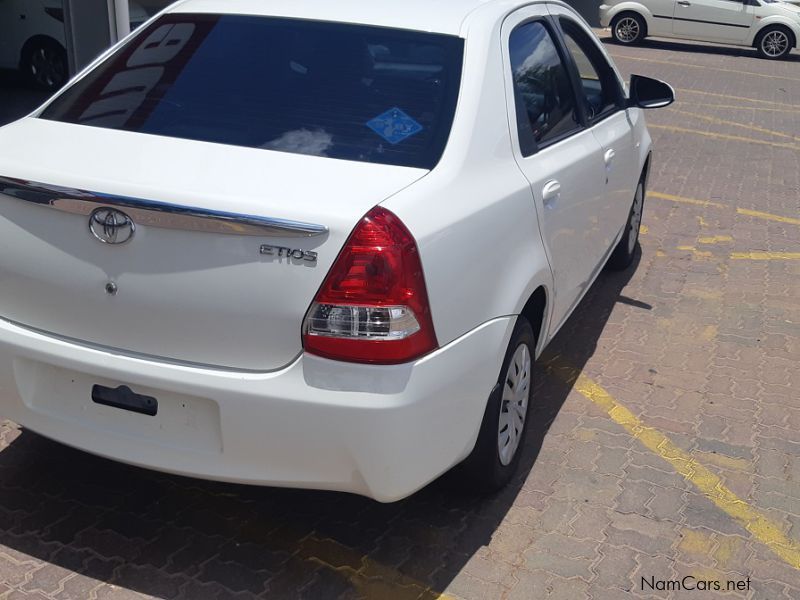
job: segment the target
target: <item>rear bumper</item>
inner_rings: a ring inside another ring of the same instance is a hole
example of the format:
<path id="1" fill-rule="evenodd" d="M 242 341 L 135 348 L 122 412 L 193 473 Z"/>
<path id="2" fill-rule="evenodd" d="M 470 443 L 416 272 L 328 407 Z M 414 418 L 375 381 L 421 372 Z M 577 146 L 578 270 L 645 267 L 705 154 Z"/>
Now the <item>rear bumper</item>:
<path id="1" fill-rule="evenodd" d="M 72 344 L 0 321 L 0 418 L 9 419 L 48 438 L 111 459 L 171 473 L 239 483 L 347 491 L 383 501 L 395 501 L 413 493 L 466 457 L 474 445 L 487 399 L 500 370 L 502 358 L 514 325 L 513 317 L 491 321 L 416 363 L 394 366 L 351 365 L 304 355 L 281 371 L 259 374 L 218 371 L 153 362 Z M 139 394 L 153 396 L 159 400 L 159 414 L 152 417 L 96 404 L 90 399 L 93 384 L 115 387 L 126 384 Z"/>

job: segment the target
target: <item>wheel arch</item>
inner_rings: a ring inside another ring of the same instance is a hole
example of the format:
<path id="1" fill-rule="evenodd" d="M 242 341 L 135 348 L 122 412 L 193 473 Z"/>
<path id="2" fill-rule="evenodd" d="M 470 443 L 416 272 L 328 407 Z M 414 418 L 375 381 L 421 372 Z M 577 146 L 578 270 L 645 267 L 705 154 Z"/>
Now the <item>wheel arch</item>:
<path id="1" fill-rule="evenodd" d="M 547 288 L 543 285 L 539 285 L 530 295 L 521 310 L 520 315 L 525 317 L 531 325 L 536 339 L 536 355 L 538 358 L 546 343 L 546 325 L 548 321 L 549 311 L 549 296 Z"/>
<path id="2" fill-rule="evenodd" d="M 653 29 L 654 19 L 653 14 L 647 7 L 640 3 L 636 2 L 624 2 L 615 6 L 607 15 L 608 22 L 608 26 L 611 27 L 614 20 L 618 17 L 626 13 L 633 13 L 643 18 L 646 24 L 647 28 L 646 34 Z"/>
<path id="3" fill-rule="evenodd" d="M 754 31 L 751 39 L 749 45 L 756 47 L 761 35 L 769 29 L 779 27 L 787 31 L 791 35 L 793 48 L 798 48 L 798 42 L 800 42 L 800 28 L 793 23 L 779 16 L 773 15 L 762 20 L 758 29 Z"/>
<path id="4" fill-rule="evenodd" d="M 644 180 L 644 185 L 645 193 L 649 188 L 649 182 L 651 169 L 652 159 L 652 150 L 650 150 L 647 155 L 644 163 L 642 171 L 642 175 Z"/>

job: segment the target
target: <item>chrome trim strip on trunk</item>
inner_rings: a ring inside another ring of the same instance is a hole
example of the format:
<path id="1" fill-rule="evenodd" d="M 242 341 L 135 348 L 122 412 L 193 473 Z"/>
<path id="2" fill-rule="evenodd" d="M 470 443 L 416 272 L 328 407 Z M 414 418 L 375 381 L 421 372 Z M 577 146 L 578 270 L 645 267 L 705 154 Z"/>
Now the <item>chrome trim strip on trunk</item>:
<path id="1" fill-rule="evenodd" d="M 62 212 L 88 217 L 98 207 L 105 206 L 124 209 L 137 225 L 169 229 L 246 236 L 307 237 L 319 236 L 328 232 L 328 228 L 322 225 L 288 220 L 218 211 L 155 201 L 75 189 L 0 176 L 0 194 L 24 201 L 56 209 Z"/>

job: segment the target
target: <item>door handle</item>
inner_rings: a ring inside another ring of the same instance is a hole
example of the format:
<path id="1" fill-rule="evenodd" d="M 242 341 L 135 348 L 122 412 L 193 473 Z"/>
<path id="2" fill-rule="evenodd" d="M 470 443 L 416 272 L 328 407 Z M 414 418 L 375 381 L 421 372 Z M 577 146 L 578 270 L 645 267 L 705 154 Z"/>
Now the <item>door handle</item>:
<path id="1" fill-rule="evenodd" d="M 607 150 L 604 156 L 605 165 L 610 167 L 614 160 L 616 156 L 616 152 L 612 149 L 608 149 L 610 150 Z"/>
<path id="2" fill-rule="evenodd" d="M 561 185 L 559 181 L 555 180 L 551 180 L 544 185 L 543 192 L 543 198 L 545 207 L 552 207 L 552 204 L 560 197 L 561 189 Z"/>
<path id="3" fill-rule="evenodd" d="M 679 5 L 683 7 L 690 7 L 692 3 L 687 0 L 680 0 L 676 3 Z"/>

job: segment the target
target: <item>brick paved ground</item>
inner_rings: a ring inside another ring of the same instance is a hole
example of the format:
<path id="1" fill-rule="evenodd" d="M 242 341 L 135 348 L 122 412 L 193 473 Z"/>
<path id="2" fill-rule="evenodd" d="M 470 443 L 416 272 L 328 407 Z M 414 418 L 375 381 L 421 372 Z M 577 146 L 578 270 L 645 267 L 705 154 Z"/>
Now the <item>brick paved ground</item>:
<path id="1" fill-rule="evenodd" d="M 757 60 L 751 52 L 680 43 L 653 42 L 639 49 L 608 46 L 623 71 L 663 77 L 676 86 L 680 100 L 673 108 L 650 114 L 657 151 L 638 269 L 633 273 L 602 276 L 553 345 L 538 375 L 534 424 L 517 484 L 493 499 L 473 498 L 442 480 L 404 502 L 386 506 L 346 495 L 237 487 L 164 476 L 112 463 L 64 448 L 5 423 L 0 434 L 0 598 L 252 598 L 435 598 L 440 592 L 456 598 L 617 599 L 622 597 L 800 599 L 800 573 L 768 547 L 769 540 L 800 541 L 800 261 L 787 254 L 800 251 L 800 58 L 773 63 Z M 728 489 L 744 502 L 727 506 L 730 511 L 752 509 L 766 516 L 770 525 L 748 531 L 659 455 L 690 455 L 722 480 L 712 490 Z M 567 383 L 550 364 L 579 369 L 642 422 L 669 437 L 675 449 L 661 443 L 655 452 L 619 424 L 621 412 L 608 412 Z M 641 578 L 674 579 L 689 574 L 701 579 L 751 581 L 751 591 L 728 593 L 642 592 Z M 789 218 L 781 221 L 736 211 L 753 210 Z"/>

